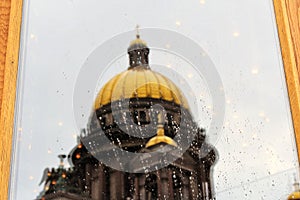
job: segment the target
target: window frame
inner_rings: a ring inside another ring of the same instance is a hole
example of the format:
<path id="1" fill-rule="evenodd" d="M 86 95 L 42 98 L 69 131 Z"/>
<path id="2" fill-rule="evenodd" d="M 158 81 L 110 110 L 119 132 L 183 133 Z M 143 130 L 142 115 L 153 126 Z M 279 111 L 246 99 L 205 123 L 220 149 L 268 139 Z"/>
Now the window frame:
<path id="1" fill-rule="evenodd" d="M 0 4 L 0 45 L 1 49 L 0 58 L 0 135 L 0 171 L 1 175 L 0 182 L 0 199 L 8 199 L 8 192 L 9 186 L 11 161 L 12 157 L 13 140 L 14 124 L 16 110 L 15 109 L 15 103 L 17 96 L 16 92 L 17 86 L 18 64 L 22 15 L 23 0 L 2 0 Z M 279 37 L 284 68 L 288 91 L 297 147 L 300 145 L 300 87 L 299 83 L 300 67 L 300 29 L 299 25 L 300 15 L 298 12 L 300 5 L 299 1 L 277 0 L 273 0 Z M 300 158 L 300 149 L 298 148 L 298 158 Z"/>

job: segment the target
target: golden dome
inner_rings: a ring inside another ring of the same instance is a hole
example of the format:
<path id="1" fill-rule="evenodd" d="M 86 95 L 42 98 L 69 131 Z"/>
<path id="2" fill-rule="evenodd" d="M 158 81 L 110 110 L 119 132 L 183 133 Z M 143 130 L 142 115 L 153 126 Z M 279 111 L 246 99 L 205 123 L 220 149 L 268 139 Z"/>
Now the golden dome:
<path id="1" fill-rule="evenodd" d="M 300 191 L 297 191 L 293 192 L 293 193 L 289 195 L 288 200 L 300 200 Z"/>
<path id="2" fill-rule="evenodd" d="M 138 45 L 142 45 L 147 46 L 146 42 L 144 40 L 140 39 L 139 35 L 136 39 L 130 42 L 130 46 L 140 44 Z"/>
<path id="3" fill-rule="evenodd" d="M 143 66 L 138 66 L 140 67 L 131 68 L 117 75 L 104 85 L 104 86 L 99 92 L 95 101 L 94 108 L 97 110 L 103 106 L 115 101 L 122 99 L 139 98 L 144 98 L 161 99 L 167 101 L 172 102 L 178 105 L 182 106 L 187 109 L 189 108 L 187 101 L 177 86 L 171 81 L 167 78 L 161 74 Z"/>
<path id="4" fill-rule="evenodd" d="M 140 39 L 140 36 L 138 35 L 136 35 L 136 39 L 135 39 L 131 41 L 129 46 L 127 50 L 129 52 L 136 51 L 134 50 L 148 49 L 147 44 L 144 40 Z"/>

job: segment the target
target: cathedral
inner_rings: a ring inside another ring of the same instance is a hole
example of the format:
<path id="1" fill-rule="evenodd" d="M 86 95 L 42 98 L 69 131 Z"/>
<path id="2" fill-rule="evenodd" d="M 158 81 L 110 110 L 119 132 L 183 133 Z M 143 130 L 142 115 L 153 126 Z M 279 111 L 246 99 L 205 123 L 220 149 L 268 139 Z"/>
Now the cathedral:
<path id="1" fill-rule="evenodd" d="M 208 200 L 215 199 L 212 175 L 212 168 L 217 159 L 217 152 L 215 148 L 206 142 L 205 130 L 200 128 L 194 120 L 187 100 L 176 84 L 163 75 L 151 69 L 148 58 L 150 51 L 145 41 L 144 42 L 137 33 L 136 39 L 131 42 L 128 48 L 129 66 L 126 70 L 110 79 L 99 92 L 94 102 L 93 109 L 86 128 L 82 132 L 79 138 L 78 143 L 68 155 L 59 155 L 61 162 L 57 168 L 45 169 L 43 178 L 40 184 L 44 184 L 44 188 L 36 199 L 41 200 L 124 200 L 179 199 L 191 199 Z M 71 168 L 64 168 L 64 162 L 65 157 L 70 164 Z M 130 158 L 125 155 L 131 154 Z"/>

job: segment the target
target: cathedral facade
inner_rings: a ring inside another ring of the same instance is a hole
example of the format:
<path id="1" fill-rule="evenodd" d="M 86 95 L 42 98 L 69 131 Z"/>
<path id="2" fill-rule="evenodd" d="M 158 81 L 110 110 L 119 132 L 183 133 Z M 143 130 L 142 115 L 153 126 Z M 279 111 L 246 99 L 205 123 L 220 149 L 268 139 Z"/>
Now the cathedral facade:
<path id="1" fill-rule="evenodd" d="M 217 153 L 214 147 L 206 142 L 204 130 L 200 128 L 194 120 L 189 107 L 188 102 L 181 91 L 173 82 L 163 75 L 151 69 L 148 56 L 151 51 L 137 33 L 136 39 L 131 42 L 128 49 L 129 61 L 128 69 L 114 77 L 104 85 L 99 92 L 94 104 L 94 108 L 86 129 L 82 132 L 77 144 L 68 156 L 60 155 L 61 163 L 58 168 L 46 169 L 41 184 L 44 184 L 44 189 L 36 199 L 41 200 L 115 200 L 128 199 L 140 200 L 163 199 L 189 199 L 210 200 L 214 198 L 212 172 L 212 168 L 217 158 Z M 123 152 L 129 152 L 137 156 L 130 159 L 121 153 L 115 154 L 115 147 Z M 64 157 L 68 157 L 72 168 L 65 168 L 63 164 Z M 112 164 L 118 167 L 113 167 L 100 159 L 108 156 Z M 150 157 L 141 157 L 140 154 L 151 155 Z M 165 165 L 165 159 L 173 160 Z M 183 149 L 181 147 L 188 144 L 187 148 Z"/>

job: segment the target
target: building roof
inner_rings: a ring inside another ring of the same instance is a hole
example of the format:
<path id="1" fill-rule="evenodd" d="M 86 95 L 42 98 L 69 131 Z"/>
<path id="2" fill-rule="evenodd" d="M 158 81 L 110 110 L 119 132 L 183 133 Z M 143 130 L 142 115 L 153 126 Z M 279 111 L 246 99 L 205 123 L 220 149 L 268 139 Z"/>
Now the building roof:
<path id="1" fill-rule="evenodd" d="M 117 75 L 105 84 L 103 88 L 99 92 L 95 101 L 94 108 L 97 109 L 105 105 L 110 103 L 122 99 L 139 98 L 147 98 L 160 99 L 168 101 L 173 102 L 184 107 L 184 108 L 188 108 L 188 102 L 182 94 L 179 88 L 170 80 L 161 74 L 159 73 L 143 67 L 137 67 L 135 68 L 129 69 Z"/>
<path id="2" fill-rule="evenodd" d="M 188 103 L 186 99 L 183 95 L 178 87 L 169 79 L 163 75 L 150 69 L 148 64 L 144 65 L 142 64 L 140 65 L 134 62 L 134 66 L 129 67 L 127 70 L 115 76 L 109 81 L 103 87 L 98 94 L 95 102 L 94 107 L 96 110 L 103 106 L 111 103 L 115 101 L 123 99 L 138 98 L 145 98 L 160 99 L 174 103 L 188 109 L 189 108 Z M 144 59 L 147 64 L 148 62 L 148 48 L 145 41 L 141 40 L 139 35 L 137 33 L 137 38 L 131 42 L 127 52 L 137 49 L 137 52 L 132 54 L 135 54 L 134 58 L 141 57 L 138 59 Z M 147 50 L 147 53 L 143 52 Z"/>

